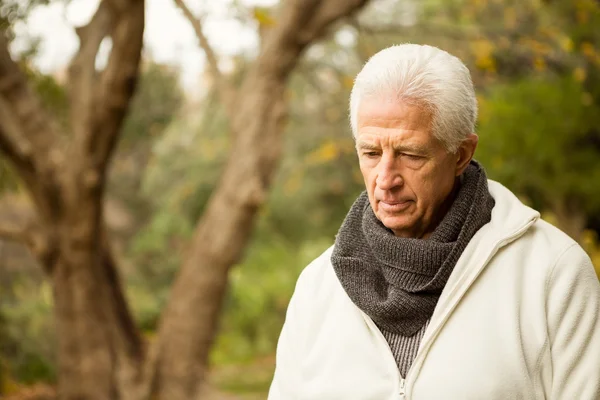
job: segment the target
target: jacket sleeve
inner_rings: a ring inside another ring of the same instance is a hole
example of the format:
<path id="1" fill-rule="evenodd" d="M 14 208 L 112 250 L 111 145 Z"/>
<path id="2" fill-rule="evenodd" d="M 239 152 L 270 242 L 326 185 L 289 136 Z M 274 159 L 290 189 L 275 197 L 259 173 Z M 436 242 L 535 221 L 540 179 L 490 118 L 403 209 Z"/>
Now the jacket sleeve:
<path id="1" fill-rule="evenodd" d="M 548 324 L 549 346 L 552 369 L 551 387 L 547 389 L 552 400 L 574 399 L 583 400 L 600 400 L 600 285 L 590 258 L 579 245 L 573 244 L 563 252 L 549 275 L 546 307 Z"/>
<path id="2" fill-rule="evenodd" d="M 299 279 L 294 293 L 290 301 L 286 314 L 286 318 L 278 341 L 276 353 L 276 366 L 274 376 L 269 391 L 268 400 L 294 400 L 299 387 L 298 368 L 299 359 L 297 355 L 300 345 L 301 335 L 298 330 L 302 324 L 299 320 L 299 314 L 298 309 L 301 302 L 301 294 L 299 288 L 301 286 L 302 274 Z"/>

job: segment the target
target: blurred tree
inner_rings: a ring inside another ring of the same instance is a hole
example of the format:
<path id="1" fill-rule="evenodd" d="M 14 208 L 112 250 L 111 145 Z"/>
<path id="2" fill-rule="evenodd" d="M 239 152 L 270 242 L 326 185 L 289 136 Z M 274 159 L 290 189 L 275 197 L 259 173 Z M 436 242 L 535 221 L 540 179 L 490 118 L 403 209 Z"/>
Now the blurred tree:
<path id="1" fill-rule="evenodd" d="M 600 2 L 594 0 L 554 1 L 543 3 L 535 1 L 515 2 L 507 0 L 503 2 L 472 2 L 476 21 L 491 21 L 484 29 L 487 42 L 492 45 L 488 57 L 487 87 L 482 91 L 481 145 L 477 156 L 485 161 L 492 177 L 500 179 L 516 191 L 530 199 L 538 209 L 551 212 L 556 218 L 557 225 L 578 241 L 584 231 L 600 213 L 600 198 L 590 183 L 598 179 L 600 152 L 600 128 L 596 119 L 600 108 L 600 31 Z M 519 134 L 528 138 L 518 138 Z"/>
<path id="2" fill-rule="evenodd" d="M 250 237 L 251 229 L 260 206 L 264 204 L 281 151 L 281 139 L 287 108 L 285 92 L 288 78 L 306 48 L 325 33 L 334 22 L 353 13 L 366 4 L 368 0 L 283 1 L 274 25 L 262 34 L 262 42 L 258 57 L 248 68 L 238 88 L 231 84 L 220 71 L 217 59 L 202 31 L 201 20 L 195 17 L 182 0 L 174 0 L 192 25 L 206 57 L 208 65 L 228 117 L 232 143 L 222 174 L 195 229 L 190 248 L 177 277 L 159 327 L 158 338 L 157 375 L 159 396 L 171 398 L 189 398 L 198 388 L 198 377 L 195 372 L 199 359 L 204 365 L 208 358 L 208 346 L 213 340 L 226 287 L 228 271 L 239 259 Z M 197 315 L 193 320 L 188 317 L 192 314 Z"/>
<path id="3" fill-rule="evenodd" d="M 529 197 L 539 209 L 555 213 L 560 228 L 578 239 L 585 226 L 600 230 L 600 216 L 590 189 L 582 189 L 581 177 L 588 176 L 598 166 L 587 156 L 600 152 L 600 131 L 595 114 L 584 110 L 597 110 L 600 103 L 600 2 L 593 0 L 561 0 L 549 1 L 527 0 L 451 0 L 443 2 L 431 0 L 420 3 L 412 2 L 413 18 L 408 20 L 389 17 L 375 23 L 364 15 L 354 23 L 360 33 L 357 50 L 364 59 L 381 47 L 404 41 L 432 44 L 448 50 L 465 61 L 470 68 L 482 105 L 482 111 L 493 119 L 493 124 L 482 121 L 480 149 L 476 155 L 488 167 L 491 178 L 499 179 L 518 193 Z M 555 121 L 559 114 L 572 123 L 554 124 L 543 136 L 534 133 L 529 140 L 537 140 L 526 148 L 507 145 L 507 140 L 520 132 L 527 136 L 532 129 L 545 129 L 547 121 Z M 549 168 L 549 158 L 541 155 L 559 142 L 571 150 L 556 155 L 555 163 Z M 568 185 L 570 189 L 544 196 L 540 185 Z M 520 158 L 521 171 L 537 171 L 536 175 L 517 178 L 512 161 Z M 566 182 L 555 172 L 559 164 L 571 170 L 574 181 Z M 400 15 L 403 6 L 397 5 L 395 16 Z M 566 85 L 568 90 L 557 98 Z M 534 81 L 527 86 L 526 80 Z"/>
<path id="4" fill-rule="evenodd" d="M 482 138 L 477 153 L 478 159 L 482 161 L 491 175 L 525 197 L 538 209 L 551 211 L 555 215 L 557 224 L 575 239 L 579 239 L 586 225 L 586 216 L 600 213 L 600 186 L 591 183 L 600 181 L 600 147 L 588 144 L 588 134 L 597 127 L 597 117 L 600 113 L 600 107 L 589 102 L 581 83 L 570 77 L 559 79 L 530 79 L 492 87 L 481 103 L 479 132 Z"/>
<path id="5" fill-rule="evenodd" d="M 268 355 L 273 351 L 293 286 L 301 268 L 331 244 L 345 213 L 360 191 L 364 189 L 357 165 L 353 139 L 347 123 L 346 108 L 353 75 L 360 67 L 361 61 L 354 55 L 352 30 L 346 26 L 327 39 L 311 47 L 291 76 L 288 86 L 289 118 L 284 137 L 284 154 L 267 201 L 259 214 L 251 243 L 244 258 L 233 272 L 225 304 L 219 335 L 210 357 L 214 363 L 248 361 L 248 358 Z M 150 331 L 154 328 L 172 276 L 176 273 L 180 255 L 193 228 L 193 223 L 205 210 L 211 193 L 217 184 L 231 144 L 228 120 L 224 107 L 216 101 L 217 93 L 214 87 L 190 112 L 182 113 L 158 141 L 143 186 L 144 193 L 152 198 L 155 209 L 152 220 L 135 238 L 129 254 L 141 275 L 130 286 L 135 289 L 132 299 L 142 324 Z M 234 60 L 233 80 L 246 73 L 252 60 L 247 57 L 239 57 Z M 145 284 L 150 284 L 150 294 L 145 294 Z"/>
<path id="6" fill-rule="evenodd" d="M 205 54 L 228 118 L 232 141 L 224 171 L 196 227 L 190 249 L 177 277 L 151 349 L 146 353 L 122 291 L 103 216 L 103 203 L 109 166 L 137 80 L 144 25 L 144 0 L 102 0 L 88 25 L 77 29 L 80 47 L 69 68 L 68 89 L 68 123 L 62 128 L 59 115 L 44 107 L 38 95 L 32 90 L 27 76 L 12 59 L 8 51 L 7 25 L 0 32 L 0 105 L 0 149 L 12 164 L 32 198 L 37 218 L 27 226 L 0 226 L 1 237 L 25 241 L 51 278 L 57 327 L 59 391 L 62 399 L 165 399 L 174 400 L 195 398 L 202 386 L 209 348 L 215 333 L 229 268 L 238 260 L 248 240 L 257 211 L 263 203 L 281 152 L 281 135 L 286 112 L 285 87 L 291 72 L 308 46 L 326 33 L 327 29 L 340 19 L 360 9 L 368 0 L 285 1 L 280 8 L 276 21 L 262 36 L 263 45 L 257 59 L 250 65 L 238 89 L 229 83 L 219 69 L 216 57 L 203 34 L 200 20 L 194 18 L 182 2 L 178 3 L 192 23 Z M 106 68 L 97 72 L 94 62 L 100 45 L 107 37 L 112 45 Z"/>
<path id="7" fill-rule="evenodd" d="M 138 228 L 139 222 L 148 219 L 150 208 L 148 200 L 151 196 L 144 196 L 141 192 L 141 182 L 151 155 L 153 146 L 166 128 L 177 115 L 183 102 L 184 94 L 179 82 L 179 71 L 175 68 L 148 60 L 142 63 L 138 88 L 133 98 L 123 126 L 119 146 L 113 161 L 110 166 L 108 189 L 108 195 L 113 201 L 125 204 L 127 209 L 132 211 L 133 222 L 126 230 L 125 240 Z"/>
<path id="8" fill-rule="evenodd" d="M 8 50 L 8 26 L 3 26 L 0 32 L 0 93 L 0 149 L 11 163 L 31 196 L 37 218 L 25 225 L 0 227 L 1 237 L 25 241 L 46 271 L 52 283 L 57 331 L 59 383 L 62 398 L 108 399 L 119 393 L 135 387 L 142 355 L 141 342 L 132 322 L 117 276 L 102 218 L 102 203 L 107 167 L 135 84 L 141 51 L 144 22 L 144 3 L 140 0 L 126 2 L 102 1 L 90 24 L 77 30 L 80 41 L 80 48 L 69 69 L 68 96 L 69 110 L 68 129 L 61 125 L 61 114 L 44 105 L 39 95 L 31 87 L 31 77 L 12 60 Z M 106 67 L 101 71 L 95 70 L 95 59 L 99 46 L 106 36 L 112 41 L 112 50 Z"/>

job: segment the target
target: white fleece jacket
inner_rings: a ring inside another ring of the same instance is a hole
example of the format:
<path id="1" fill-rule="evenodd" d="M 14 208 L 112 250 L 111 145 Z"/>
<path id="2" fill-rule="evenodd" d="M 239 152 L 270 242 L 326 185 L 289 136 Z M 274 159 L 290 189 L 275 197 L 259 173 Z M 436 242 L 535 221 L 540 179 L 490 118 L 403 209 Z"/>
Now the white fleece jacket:
<path id="1" fill-rule="evenodd" d="M 401 377 L 388 344 L 371 319 L 353 304 L 340 284 L 330 262 L 332 247 L 311 263 L 301 274 L 287 312 L 277 349 L 276 369 L 268 400 L 455 400 L 506 400 L 511 399 L 600 400 L 600 286 L 589 258 L 579 245 L 562 232 L 539 218 L 539 214 L 523 204 L 507 189 L 498 183 L 489 180 L 490 192 L 496 201 L 491 221 L 477 232 L 461 256 L 440 298 L 412 366 L 406 377 Z"/>

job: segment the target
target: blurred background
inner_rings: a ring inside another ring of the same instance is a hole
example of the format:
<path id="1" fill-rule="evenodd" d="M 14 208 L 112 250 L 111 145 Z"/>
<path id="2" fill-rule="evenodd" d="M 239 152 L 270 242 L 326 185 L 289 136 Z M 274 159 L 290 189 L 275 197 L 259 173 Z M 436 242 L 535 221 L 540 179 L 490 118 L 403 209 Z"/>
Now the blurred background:
<path id="1" fill-rule="evenodd" d="M 597 0 L 372 0 L 356 15 L 341 18 L 325 37 L 313 43 L 298 61 L 286 83 L 287 121 L 283 130 L 283 151 L 265 202 L 259 209 L 249 242 L 244 245 L 243 257 L 232 266 L 216 339 L 211 349 L 209 381 L 222 398 L 265 399 L 274 367 L 275 346 L 299 272 L 331 244 L 344 216 L 363 186 L 348 122 L 347 104 L 354 77 L 369 57 L 388 45 L 408 42 L 436 45 L 460 57 L 470 67 L 478 95 L 480 110 L 477 132 L 481 138 L 475 158 L 483 164 L 490 178 L 500 181 L 543 215 L 582 244 L 600 274 L 600 7 Z M 173 0 L 147 0 L 147 21 L 138 86 L 121 131 L 119 144 L 111 163 L 104 201 L 105 218 L 128 302 L 136 322 L 145 339 L 151 342 L 197 223 L 219 181 L 231 150 L 230 119 L 192 24 Z M 52 286 L 28 248 L 15 241 L 0 241 L 0 399 L 53 399 L 57 375 Z M 1 0 L 0 17 L 11 24 L 11 54 L 25 72 L 30 85 L 59 124 L 67 124 L 69 111 L 67 66 L 78 46 L 73 27 L 87 22 L 99 3 L 87 0 L 55 1 Z M 260 51 L 261 39 L 277 26 L 281 4 L 274 1 L 187 1 L 192 14 L 203 17 L 204 30 L 224 76 L 234 88 L 241 83 Z M 28 210 L 28 194 L 11 163 L 0 152 L 0 218 L 19 219 Z M 101 69 L 110 48 L 101 47 L 95 64 Z"/>

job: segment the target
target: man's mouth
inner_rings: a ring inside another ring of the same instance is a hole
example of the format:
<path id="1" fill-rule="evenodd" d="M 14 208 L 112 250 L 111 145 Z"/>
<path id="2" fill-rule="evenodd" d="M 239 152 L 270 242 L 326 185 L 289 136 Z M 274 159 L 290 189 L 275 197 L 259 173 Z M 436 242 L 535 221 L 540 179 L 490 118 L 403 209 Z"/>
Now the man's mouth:
<path id="1" fill-rule="evenodd" d="M 408 208 L 411 204 L 412 202 L 411 200 L 391 201 L 386 201 L 380 200 L 379 202 L 379 206 L 383 211 L 388 212 L 396 212 L 403 211 Z"/>

